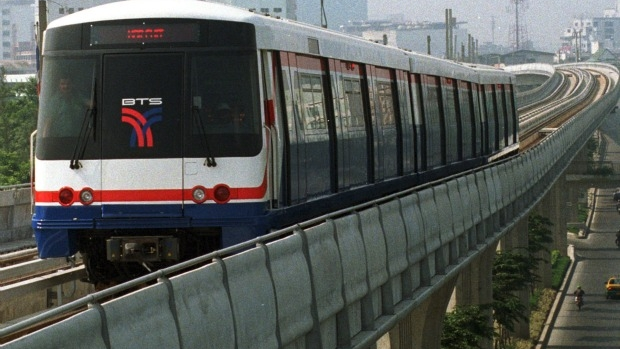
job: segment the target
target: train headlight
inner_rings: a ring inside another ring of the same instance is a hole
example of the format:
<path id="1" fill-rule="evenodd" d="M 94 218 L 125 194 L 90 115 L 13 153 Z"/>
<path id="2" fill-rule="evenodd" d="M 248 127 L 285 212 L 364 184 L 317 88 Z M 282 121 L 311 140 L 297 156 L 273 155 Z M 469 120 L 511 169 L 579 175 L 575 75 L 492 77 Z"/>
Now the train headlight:
<path id="1" fill-rule="evenodd" d="M 214 191 L 213 193 L 215 202 L 221 204 L 228 202 L 230 199 L 230 189 L 227 185 L 223 184 L 219 184 L 214 187 Z"/>
<path id="2" fill-rule="evenodd" d="M 204 202 L 207 198 L 206 192 L 206 188 L 205 188 L 201 186 L 197 186 L 192 189 L 192 199 L 194 202 L 199 204 Z"/>
<path id="3" fill-rule="evenodd" d="M 60 189 L 58 196 L 60 204 L 64 206 L 69 206 L 73 204 L 74 200 L 74 193 L 73 189 L 66 187 Z"/>
<path id="4" fill-rule="evenodd" d="M 94 200 L 94 195 L 92 189 L 89 188 L 85 188 L 81 190 L 79 197 L 80 198 L 80 202 L 84 205 L 90 205 Z"/>

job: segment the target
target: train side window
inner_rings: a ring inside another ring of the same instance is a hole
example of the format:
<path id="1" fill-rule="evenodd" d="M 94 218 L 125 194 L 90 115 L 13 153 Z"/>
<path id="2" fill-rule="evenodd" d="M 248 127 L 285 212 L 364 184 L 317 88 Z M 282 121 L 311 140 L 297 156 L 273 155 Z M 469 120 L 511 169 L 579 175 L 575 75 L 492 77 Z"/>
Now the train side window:
<path id="1" fill-rule="evenodd" d="M 354 78 L 348 77 L 343 77 L 344 93 L 344 104 L 347 111 L 346 115 L 349 120 L 348 125 L 352 127 L 365 127 L 365 121 L 363 107 L 363 101 L 361 87 L 361 81 L 359 77 Z"/>
<path id="2" fill-rule="evenodd" d="M 397 159 L 398 151 L 398 136 L 396 126 L 395 105 L 394 107 L 395 100 L 393 88 L 394 84 L 394 72 L 388 69 L 371 66 L 369 69 L 369 94 L 370 108 L 373 132 L 374 156 L 374 177 L 376 181 L 394 177 L 398 175 L 398 163 Z"/>
<path id="3" fill-rule="evenodd" d="M 285 205 L 299 203 L 301 200 L 299 176 L 299 164 L 302 162 L 299 158 L 298 135 L 299 125 L 299 113 L 298 106 L 294 101 L 291 75 L 291 71 L 288 54 L 286 53 L 280 53 L 281 62 L 282 82 L 282 93 L 284 97 L 284 115 L 287 132 L 285 136 L 284 155 L 284 160 L 285 164 L 282 169 L 283 172 L 281 184 L 281 189 L 282 193 L 280 201 Z"/>
<path id="4" fill-rule="evenodd" d="M 414 122 L 415 155 L 415 168 L 416 172 L 420 172 L 426 169 L 426 144 L 425 127 L 422 97 L 422 86 L 420 74 L 410 74 L 411 94 Z"/>
<path id="5" fill-rule="evenodd" d="M 472 91 L 470 82 L 460 80 L 458 83 L 459 102 L 459 106 L 461 118 L 462 131 L 461 144 L 464 159 L 471 159 L 474 155 L 475 151 L 476 129 L 476 125 L 471 109 Z"/>
<path id="6" fill-rule="evenodd" d="M 508 145 L 511 145 L 517 142 L 516 136 L 517 122 L 516 114 L 514 106 L 514 92 L 511 84 L 505 84 L 505 90 L 504 88 L 506 100 L 507 119 L 508 139 Z"/>
<path id="7" fill-rule="evenodd" d="M 326 129 L 327 127 L 327 121 L 325 115 L 325 105 L 323 99 L 323 91 L 321 75 L 304 73 L 300 73 L 299 76 L 301 95 L 301 102 L 303 106 L 303 117 L 305 130 Z"/>
<path id="8" fill-rule="evenodd" d="M 365 124 L 363 100 L 362 95 L 361 69 L 358 63 L 333 61 L 330 66 L 332 81 L 332 95 L 334 99 L 334 105 L 337 112 L 335 125 L 336 143 L 338 190 L 344 190 L 365 184 L 367 184 L 367 134 Z"/>
<path id="9" fill-rule="evenodd" d="M 409 97 L 409 86 L 407 73 L 403 71 L 397 71 L 397 80 L 398 102 L 401 126 L 402 142 L 402 160 L 403 174 L 412 174 L 415 170 L 415 141 L 412 110 L 411 101 Z"/>
<path id="10" fill-rule="evenodd" d="M 507 117 L 506 112 L 506 106 L 505 102 L 506 98 L 504 91 L 504 85 L 498 83 L 495 87 L 495 95 L 497 115 L 498 145 L 498 149 L 501 149 L 507 145 L 507 134 L 506 121 Z"/>
<path id="11" fill-rule="evenodd" d="M 298 141 L 296 149 L 290 150 L 298 152 L 298 180 L 300 200 L 304 201 L 313 198 L 329 193 L 332 189 L 331 185 L 332 181 L 325 178 L 331 178 L 331 165 L 330 136 L 328 128 L 325 105 L 326 92 L 323 83 L 326 79 L 326 70 L 321 59 L 289 53 L 290 57 L 293 99 L 293 104 L 297 105 L 300 120 L 298 134 Z"/>
<path id="12" fill-rule="evenodd" d="M 443 77 L 441 78 L 442 94 L 442 98 L 444 114 L 445 133 L 446 163 L 452 163 L 461 159 L 460 150 L 460 145 L 461 139 L 458 110 L 456 109 L 457 95 L 456 97 L 455 79 Z"/>
<path id="13" fill-rule="evenodd" d="M 495 100 L 496 96 L 494 92 L 494 85 L 485 85 L 485 107 L 487 119 L 488 130 L 489 150 L 491 154 L 498 150 L 498 145 L 499 141 L 497 120 L 498 116 L 497 105 Z"/>
<path id="14" fill-rule="evenodd" d="M 424 105 L 425 131 L 426 141 L 425 145 L 426 153 L 426 165 L 429 170 L 435 168 L 439 167 L 444 164 L 444 144 L 442 140 L 444 133 L 444 127 L 440 109 L 440 104 L 439 77 L 430 75 L 422 75 L 422 97 Z"/>
<path id="15" fill-rule="evenodd" d="M 484 152 L 484 148 L 486 144 L 484 136 L 485 134 L 485 127 L 484 129 L 482 110 L 480 106 L 479 87 L 477 83 L 471 83 L 471 94 L 472 92 L 471 100 L 469 101 L 473 115 L 472 116 L 473 127 L 475 131 L 474 144 L 474 156 L 481 156 Z"/>
<path id="16" fill-rule="evenodd" d="M 487 101 L 486 89 L 484 85 L 478 85 L 477 93 L 478 95 L 477 103 L 479 107 L 480 115 L 481 119 L 482 141 L 482 155 L 488 155 L 491 151 L 491 144 L 493 143 L 490 136 L 491 132 L 489 129 L 489 113 L 487 110 Z"/>

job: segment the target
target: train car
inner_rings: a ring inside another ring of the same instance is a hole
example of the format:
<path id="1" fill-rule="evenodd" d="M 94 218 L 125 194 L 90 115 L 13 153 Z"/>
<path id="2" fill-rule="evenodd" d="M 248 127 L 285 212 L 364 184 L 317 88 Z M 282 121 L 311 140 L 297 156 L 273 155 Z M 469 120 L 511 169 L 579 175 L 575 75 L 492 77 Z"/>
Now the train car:
<path id="1" fill-rule="evenodd" d="M 411 52 L 300 23 L 253 13 L 244 9 L 200 1 L 133 0 L 104 5 L 72 14 L 50 23 L 44 35 L 39 112 L 35 148 L 33 225 L 40 258 L 65 257 L 81 252 L 91 283 L 115 282 L 247 240 L 288 225 L 476 167 L 518 151 L 517 123 L 512 74 L 488 67 L 468 66 Z"/>

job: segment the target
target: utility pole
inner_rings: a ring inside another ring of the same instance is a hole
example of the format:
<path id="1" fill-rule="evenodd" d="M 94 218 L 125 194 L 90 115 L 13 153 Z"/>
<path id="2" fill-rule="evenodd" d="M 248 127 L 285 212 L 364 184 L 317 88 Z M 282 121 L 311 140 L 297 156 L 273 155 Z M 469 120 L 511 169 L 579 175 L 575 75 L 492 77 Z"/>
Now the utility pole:
<path id="1" fill-rule="evenodd" d="M 47 11 L 46 0 L 38 0 L 38 16 L 36 44 L 37 57 L 36 58 L 37 71 L 38 75 L 40 72 L 41 62 L 42 46 L 43 34 L 46 29 L 47 25 Z"/>
<path id="2" fill-rule="evenodd" d="M 491 31 L 492 35 L 492 44 L 495 44 L 495 17 L 493 16 L 491 17 L 492 21 L 491 25 L 492 25 Z"/>
<path id="3" fill-rule="evenodd" d="M 449 27 L 450 27 L 449 13 L 449 9 L 445 9 L 445 31 L 446 29 L 445 36 L 445 44 L 446 42 L 445 51 L 445 58 L 447 59 L 451 59 L 450 54 L 451 43 L 450 42 L 451 36 Z"/>
<path id="4" fill-rule="evenodd" d="M 516 50 L 519 50 L 520 46 L 520 35 L 519 30 L 520 32 L 519 19 L 519 0 L 517 0 L 515 1 L 516 21 Z"/>
<path id="5" fill-rule="evenodd" d="M 324 6 L 324 0 L 320 0 L 320 5 L 321 23 L 321 27 L 323 28 L 327 28 L 327 21 Z"/>
<path id="6" fill-rule="evenodd" d="M 431 53 L 431 36 L 429 35 L 427 35 L 427 53 L 430 57 Z"/>
<path id="7" fill-rule="evenodd" d="M 524 22 L 522 18 L 526 5 L 526 0 L 510 0 L 515 6 L 515 27 L 514 31 L 515 35 L 515 40 L 514 44 L 515 46 L 515 50 L 521 49 L 521 43 L 528 41 L 526 30 Z"/>

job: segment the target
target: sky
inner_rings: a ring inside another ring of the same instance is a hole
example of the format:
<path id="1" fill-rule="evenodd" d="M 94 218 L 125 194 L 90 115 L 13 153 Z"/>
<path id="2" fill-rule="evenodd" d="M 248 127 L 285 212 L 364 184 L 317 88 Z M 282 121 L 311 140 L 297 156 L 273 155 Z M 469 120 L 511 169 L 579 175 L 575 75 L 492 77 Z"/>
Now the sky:
<path id="1" fill-rule="evenodd" d="M 510 29 L 514 30 L 516 20 L 515 5 L 515 0 L 368 0 L 368 7 L 369 19 L 385 19 L 392 15 L 402 14 L 405 20 L 418 21 L 445 22 L 445 9 L 452 9 L 452 15 L 459 22 L 468 22 L 463 25 L 479 44 L 487 42 L 493 42 L 500 45 L 509 46 L 511 42 Z M 534 44 L 534 49 L 549 52 L 555 52 L 559 47 L 561 34 L 570 27 L 574 19 L 585 18 L 602 17 L 605 9 L 615 8 L 618 1 L 614 0 L 520 0 L 519 21 L 520 27 L 525 29 L 527 36 Z"/>

